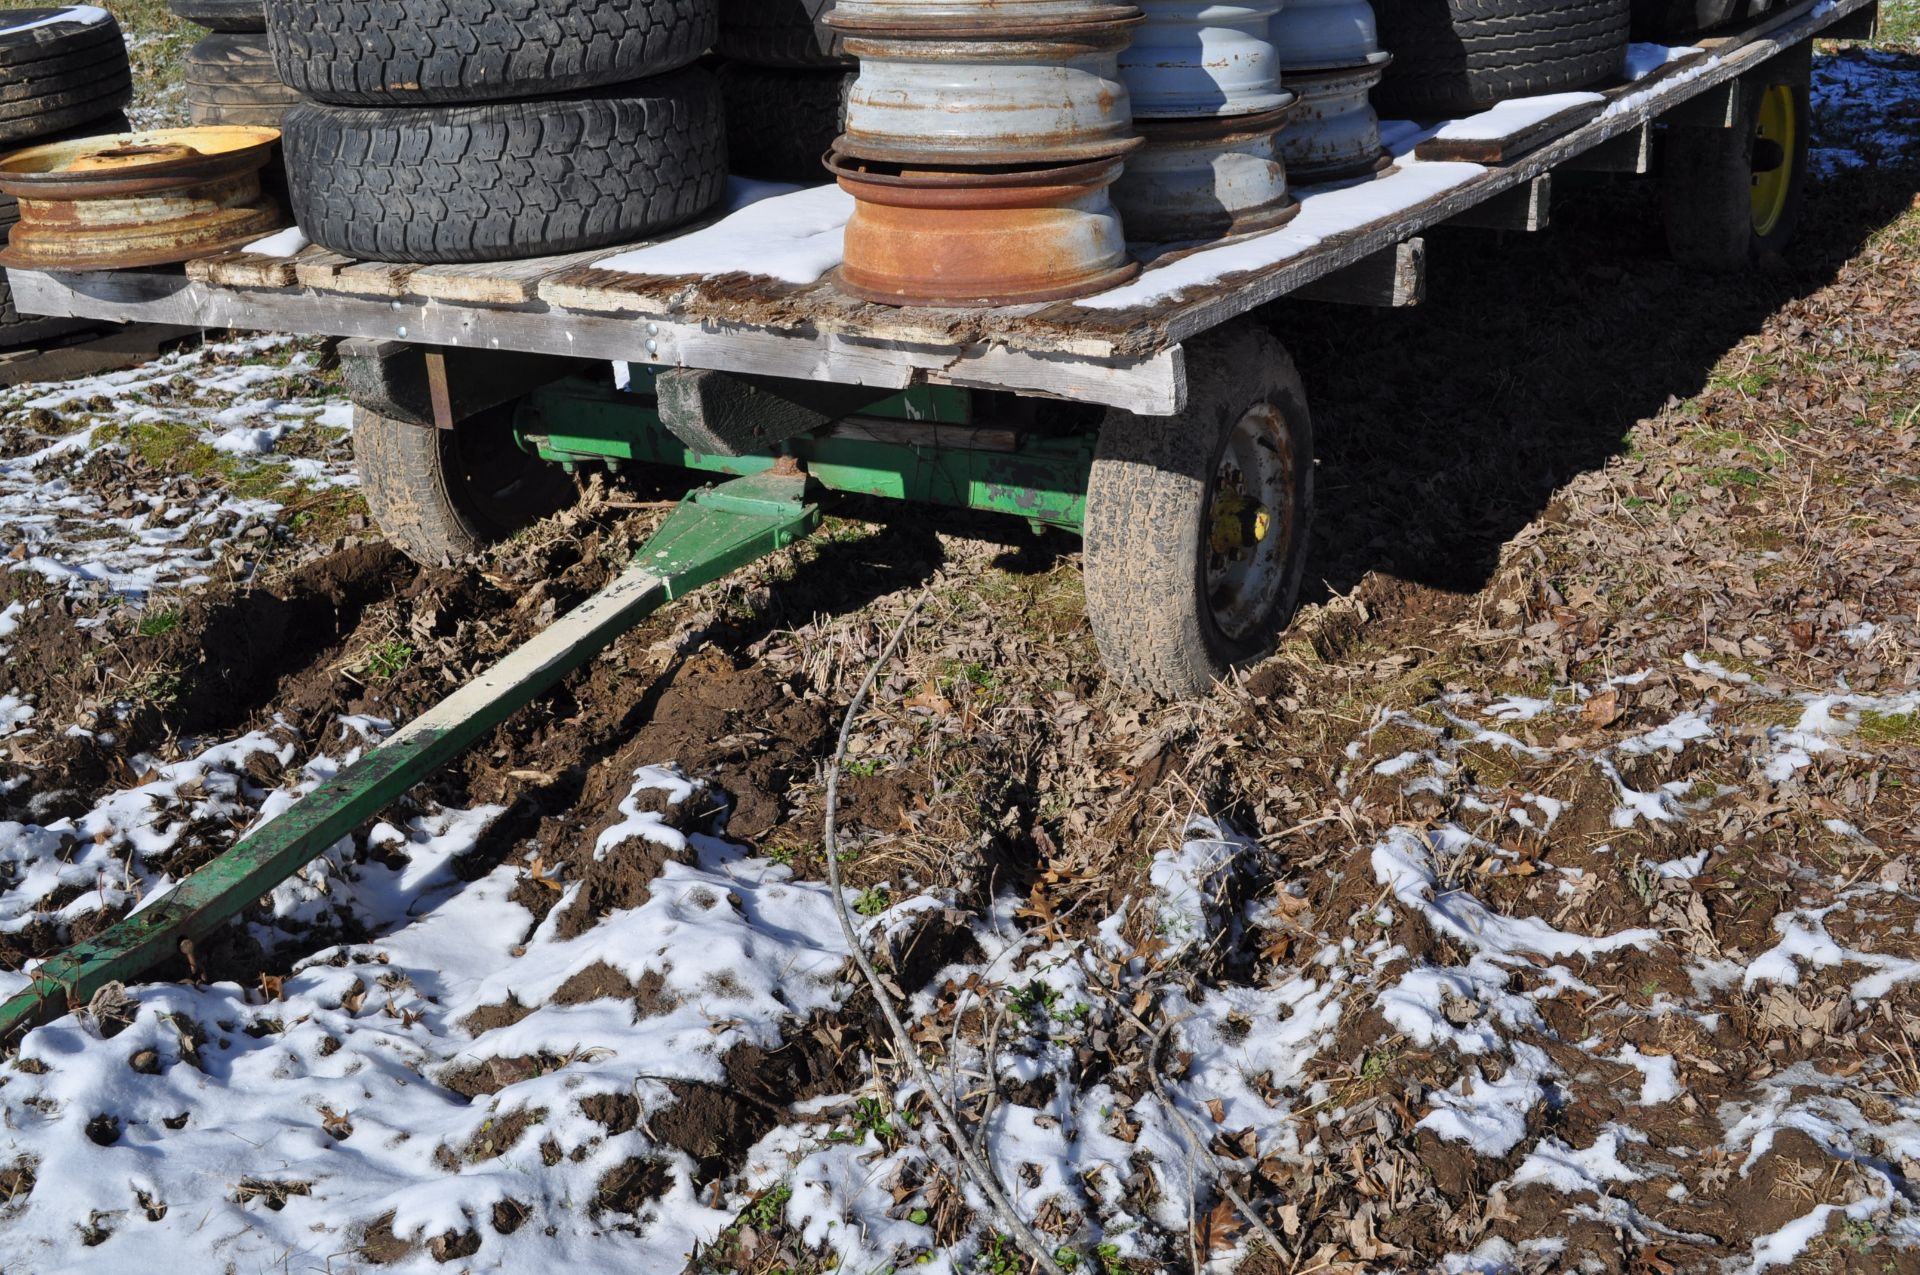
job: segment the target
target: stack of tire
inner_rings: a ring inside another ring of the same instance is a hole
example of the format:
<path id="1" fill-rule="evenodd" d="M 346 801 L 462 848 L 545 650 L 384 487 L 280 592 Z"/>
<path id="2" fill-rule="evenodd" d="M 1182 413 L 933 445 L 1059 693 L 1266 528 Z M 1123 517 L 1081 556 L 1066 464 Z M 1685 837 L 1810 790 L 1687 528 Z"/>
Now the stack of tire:
<path id="1" fill-rule="evenodd" d="M 178 16 L 209 30 L 187 53 L 186 97 L 190 122 L 195 125 L 225 125 L 277 127 L 284 112 L 299 100 L 298 94 L 284 84 L 276 71 L 265 33 L 265 15 L 262 0 L 169 0 L 169 8 Z"/>
<path id="2" fill-rule="evenodd" d="M 856 77 L 857 60 L 845 53 L 842 41 L 824 21 L 833 8 L 832 0 L 719 0 L 719 53 L 726 59 L 717 70 L 726 108 L 728 149 L 733 171 L 745 177 L 810 184 L 824 180 L 821 158 L 844 128 L 846 99 Z"/>
<path id="3" fill-rule="evenodd" d="M 1473 114 L 1510 99 L 1580 89 L 1619 75 L 1627 53 L 1632 0 L 1374 0 L 1380 45 L 1394 57 L 1373 97 L 1382 116 L 1432 120 Z"/>
<path id="4" fill-rule="evenodd" d="M 725 127 L 719 90 L 711 73 L 691 65 L 715 39 L 718 22 L 713 0 L 265 0 L 269 39 L 280 76 L 304 98 L 281 120 L 292 208 L 307 238 L 329 250 L 365 260 L 420 263 L 485 262 L 575 252 L 639 240 L 699 215 L 721 200 L 726 182 Z"/>
<path id="5" fill-rule="evenodd" d="M 115 18 L 95 6 L 0 9 L 0 153 L 68 137 L 125 132 L 129 126 L 123 111 L 131 99 L 132 77 L 125 41 Z M 84 320 L 23 316 L 16 311 L 4 273 L 0 271 L 0 347 L 14 347 L 92 327 Z M 0 244 L 4 243 L 19 218 L 15 199 L 0 193 Z"/>

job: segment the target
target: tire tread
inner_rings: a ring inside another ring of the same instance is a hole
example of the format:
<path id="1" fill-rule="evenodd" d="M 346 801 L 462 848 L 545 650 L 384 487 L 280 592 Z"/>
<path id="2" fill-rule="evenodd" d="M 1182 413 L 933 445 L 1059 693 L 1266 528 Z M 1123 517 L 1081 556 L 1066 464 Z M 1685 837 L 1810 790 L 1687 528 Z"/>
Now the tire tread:
<path id="1" fill-rule="evenodd" d="M 576 92 L 661 74 L 691 64 L 714 42 L 719 24 L 715 0 L 265 0 L 269 34 L 282 79 L 311 100 L 340 105 L 401 105 L 423 103 L 467 103 Z"/>
<path id="2" fill-rule="evenodd" d="M 354 109 L 303 102 L 288 110 L 281 122 L 292 203 L 298 221 L 315 243 L 341 254 L 377 261 L 436 263 L 489 261 L 574 252 L 638 239 L 700 215 L 722 198 L 726 174 L 724 127 L 717 85 L 709 73 L 691 69 L 614 91 L 585 96 L 450 108 Z"/>

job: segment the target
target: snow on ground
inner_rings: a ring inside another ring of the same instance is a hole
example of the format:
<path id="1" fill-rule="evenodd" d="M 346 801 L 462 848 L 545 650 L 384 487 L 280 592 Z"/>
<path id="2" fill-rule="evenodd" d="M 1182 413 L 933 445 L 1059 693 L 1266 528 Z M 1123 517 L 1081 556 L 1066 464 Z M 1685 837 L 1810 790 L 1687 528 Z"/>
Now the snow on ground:
<path id="1" fill-rule="evenodd" d="M 1636 1106 L 1667 1109 L 1692 1101 L 1677 1077 L 1678 1064 L 1712 1067 L 1669 1046 L 1648 1054 L 1611 1032 L 1578 1042 L 1559 1039 L 1539 1010 L 1545 1000 L 1602 994 L 1564 958 L 1660 946 L 1672 938 L 1658 930 L 1628 929 L 1590 938 L 1563 932 L 1539 918 L 1500 915 L 1481 902 L 1472 883 L 1540 872 L 1542 864 L 1512 846 L 1554 825 L 1557 803 L 1464 778 L 1489 750 L 1534 750 L 1541 765 L 1591 766 L 1609 781 L 1616 805 L 1604 826 L 1624 830 L 1643 820 L 1707 822 L 1709 809 L 1747 795 L 1729 787 L 1674 780 L 1642 792 L 1621 776 L 1627 759 L 1707 749 L 1742 757 L 1745 774 L 1772 801 L 1792 800 L 1815 756 L 1867 756 L 1862 723 L 1910 722 L 1920 709 L 1920 693 L 1886 696 L 1754 690 L 1752 678 L 1689 654 L 1682 665 L 1702 675 L 1709 696 L 1657 726 L 1597 749 L 1564 743 L 1610 712 L 1613 689 L 1641 676 L 1561 689 L 1545 698 L 1474 704 L 1467 695 L 1447 694 L 1411 713 L 1384 713 L 1368 732 L 1428 738 L 1432 744 L 1366 760 L 1364 739 L 1349 750 L 1356 769 L 1384 779 L 1408 798 L 1445 794 L 1458 814 L 1437 826 L 1393 828 L 1373 849 L 1374 873 L 1402 908 L 1420 912 L 1433 932 L 1471 954 L 1464 966 L 1419 961 L 1376 992 L 1382 1013 L 1415 1045 L 1446 1045 L 1465 1059 L 1494 1059 L 1500 1079 L 1470 1073 L 1448 1091 L 1434 1093 L 1421 1126 L 1493 1160 L 1506 1157 L 1528 1137 L 1532 1112 L 1569 1103 L 1576 1079 L 1605 1063 Z M 1716 1113 L 1726 1153 L 1738 1156 L 1744 1177 L 1781 1129 L 1804 1131 L 1831 1156 L 1834 1175 L 1851 1165 L 1862 1169 L 1863 1191 L 1842 1210 L 1821 1204 L 1755 1244 L 1751 1258 L 1727 1268 L 1757 1270 L 1796 1259 L 1837 1210 L 1866 1228 L 1864 1234 L 1909 1246 L 1920 1243 L 1920 1221 L 1907 1196 L 1905 1165 L 1920 1160 L 1920 1100 L 1882 1090 L 1867 1099 L 1856 1081 L 1802 1063 L 1761 1085 L 1751 1100 L 1728 1102 Z M 1821 907 L 1784 909 L 1772 920 L 1778 943 L 1743 957 L 1695 948 L 1686 968 L 1698 998 L 1657 996 L 1645 1011 L 1621 1005 L 1620 1018 L 1690 1015 L 1707 1022 L 1717 988 L 1799 984 L 1804 970 L 1844 967 L 1855 1011 L 1864 1013 L 1899 985 L 1920 977 L 1920 960 L 1846 947 L 1828 934 L 1822 918 L 1838 912 L 1875 922 L 1906 914 L 1911 900 L 1904 871 L 1839 885 Z M 1627 1123 L 1607 1126 L 1585 1147 L 1542 1136 L 1495 1192 L 1543 1186 L 1640 1235 L 1672 1234 L 1619 1195 L 1612 1185 L 1666 1177 L 1700 1149 L 1664 1146 Z M 1721 722 L 1711 686 L 1716 679 L 1775 701 L 1765 725 Z M 1562 916 L 1578 916 L 1593 884 L 1592 871 L 1557 862 Z M 1620 861 L 1613 871 L 1686 878 L 1735 846 L 1713 844 L 1684 866 Z M 1447 1261 L 1452 1270 L 1517 1270 L 1510 1258 L 1458 1253 Z M 1541 751 L 1493 724 L 1527 721 L 1535 738 L 1560 732 L 1561 745 Z M 1833 819 L 1825 830 L 1835 837 L 1861 837 L 1859 830 Z M 1514 990 L 1515 971 L 1526 971 L 1534 991 Z M 1554 860 L 1578 835 L 1561 832 Z M 1611 847 L 1601 840 L 1589 852 L 1604 861 Z M 1806 873 L 1823 859 L 1812 851 Z"/>
<path id="2" fill-rule="evenodd" d="M 826 886 L 664 815 L 701 790 L 674 770 L 642 766 L 596 844 L 595 864 L 662 861 L 644 900 L 571 930 L 565 920 L 586 885 L 510 861 L 470 881 L 457 869 L 498 811 L 421 810 L 345 840 L 276 892 L 254 924 L 267 941 L 302 929 L 368 937 L 313 952 L 277 987 L 137 985 L 126 1023 L 73 1015 L 30 1035 L 4 1085 L 0 1172 L 58 1189 L 16 1190 L 0 1227 L 0 1254 L 29 1269 L 72 1269 L 100 1261 L 317 1267 L 354 1251 L 405 1269 L 527 1270 L 577 1262 L 671 1271 L 751 1206 L 848 1270 L 971 1271 L 1000 1253 L 974 1186 L 961 1180 L 907 1073 L 862 1065 L 771 1116 L 740 1089 L 849 1008 L 853 985 Z M 1706 1156 L 1743 1178 L 1793 1132 L 1857 1184 L 1847 1198 L 1808 1204 L 1731 1260 L 1740 1271 L 1794 1262 L 1838 1214 L 1887 1243 L 1920 1244 L 1900 1165 L 1920 1162 L 1920 1101 L 1802 1061 L 1706 1109 L 1686 1079 L 1713 1065 L 1682 1032 L 1658 1046 L 1642 1031 L 1717 1020 L 1721 998 L 1841 969 L 1854 1005 L 1868 1007 L 1920 973 L 1920 961 L 1864 949 L 1829 926 L 1909 899 L 1901 873 L 1843 883 L 1824 906 L 1782 909 L 1770 944 L 1739 954 L 1676 938 L 1672 927 L 1593 926 L 1593 870 L 1562 849 L 1549 867 L 1527 848 L 1576 817 L 1559 801 L 1472 776 L 1500 754 L 1589 773 L 1612 794 L 1588 822 L 1601 839 L 1650 819 L 1701 825 L 1744 782 L 1788 795 L 1810 770 L 1871 748 L 1861 728 L 1920 712 L 1920 696 L 1770 691 L 1686 660 L 1699 697 L 1596 748 L 1581 733 L 1644 674 L 1496 699 L 1448 692 L 1412 711 L 1383 713 L 1352 743 L 1344 786 L 1381 785 L 1453 813 L 1407 821 L 1353 847 L 1366 902 L 1254 983 L 1200 976 L 1208 951 L 1245 935 L 1299 936 L 1306 902 L 1284 890 L 1249 899 L 1236 886 L 1263 848 L 1202 817 L 1154 856 L 1149 898 L 1122 900 L 1089 941 L 1020 924 L 1014 897 L 966 920 L 971 949 L 908 996 L 907 1018 L 941 1046 L 951 1098 L 993 1090 L 982 1145 L 1024 1215 L 1110 1262 L 1154 1262 L 1218 1203 L 1217 1172 L 1302 1173 L 1355 1129 L 1372 1129 L 1381 1096 L 1328 1052 L 1348 1019 L 1375 1010 L 1437 1068 L 1416 1128 L 1499 1169 L 1489 1198 L 1516 1209 L 1543 1191 L 1562 1215 L 1678 1243 L 1712 1243 L 1696 1231 L 1657 1220 L 1649 1200 L 1688 1200 Z M 157 898 L 182 838 L 274 815 L 339 764 L 321 757 L 267 785 L 249 778 L 262 756 L 287 764 L 293 742 L 267 732 L 150 769 L 79 819 L 0 828 L 11 889 L 0 930 Z M 1613 1006 L 1581 1040 L 1556 1030 L 1563 1002 L 1592 1003 L 1622 958 L 1684 942 L 1685 991 Z M 938 890 L 860 910 L 866 945 L 884 954 L 954 902 Z M 1627 776 L 1707 749 L 1739 758 L 1719 789 L 1635 788 Z M 1556 1251 L 1554 1235 L 1476 1242 L 1446 1258 L 1446 1270 L 1495 1272 Z M 703 1141 L 730 1120 L 752 1126 L 739 1174 L 715 1176 Z M 1611 1094 L 1616 1114 L 1580 1134 L 1549 1114 Z M 1549 914 L 1489 902 L 1496 887 L 1544 881 Z M 1087 1035 L 1134 1040 L 1122 1066 L 1085 1069 Z M 386 724 L 358 722 L 322 744 L 345 760 Z M 1208 1249 L 1221 1271 L 1247 1253 L 1248 1235 L 1227 1229 Z M 1763 718 L 1723 711 L 1719 688 L 1772 700 Z M 540 922 L 515 896 L 532 882 L 559 900 Z M 885 1058 L 892 1044 L 853 1036 L 838 1051 Z M 1676 1146 L 1682 1111 L 1710 1141 Z M 1585 839 L 1588 864 L 1608 862 L 1608 842 Z"/>
<path id="3" fill-rule="evenodd" d="M 1920 79 L 1913 55 L 1868 48 L 1851 48 L 1838 53 L 1816 56 L 1813 63 L 1812 104 L 1817 124 L 1809 156 L 1815 175 L 1829 175 L 1841 169 L 1900 163 L 1912 154 L 1920 127 Z"/>
<path id="4" fill-rule="evenodd" d="M 723 1082 L 722 1055 L 740 1042 L 776 1048 L 784 1016 L 832 1006 L 845 989 L 833 977 L 845 959 L 821 886 L 792 883 L 789 872 L 706 836 L 687 838 L 655 820 L 630 820 L 602 843 L 615 856 L 646 839 L 693 851 L 695 864 L 668 863 L 645 902 L 570 940 L 541 925 L 509 897 L 524 870 L 507 866 L 467 883 L 452 868 L 499 810 L 435 811 L 346 840 L 273 895 L 279 922 L 317 924 L 325 913 L 348 913 L 383 938 L 321 951 L 300 964 L 272 1004 L 236 984 L 140 986 L 131 1021 L 108 1037 L 95 1020 L 71 1018 L 33 1034 L 6 1089 L 6 1159 L 55 1189 L 16 1199 L 0 1237 L 9 1268 L 75 1269 L 118 1253 L 170 1269 L 204 1261 L 317 1268 L 355 1246 L 376 1220 L 401 1248 L 413 1240 L 441 1251 L 477 1226 L 489 1239 L 476 1268 L 524 1270 L 582 1258 L 585 1242 L 621 1231 L 636 1269 L 667 1269 L 728 1219 L 694 1198 L 692 1159 L 649 1138 L 642 1115 L 610 1135 L 609 1112 L 636 1101 L 642 1113 L 673 1105 L 670 1082 Z M 236 767 L 275 741 L 252 735 L 166 770 L 69 826 L 10 829 L 9 861 L 43 901 L 54 878 L 84 877 L 170 844 L 185 820 L 233 815 L 232 799 L 245 795 L 267 817 L 286 806 L 291 790 L 250 791 Z M 604 964 L 637 982 L 656 978 L 659 1014 L 637 1025 L 628 1001 L 560 998 L 492 1031 L 470 1032 L 460 1024 L 485 1005 L 546 1002 L 572 981 Z M 464 1067 L 496 1072 L 477 1097 L 433 1082 Z M 643 769 L 634 786 L 686 797 L 694 788 L 669 772 Z M 58 849 L 78 837 L 95 839 L 85 858 L 64 866 Z M 307 765 L 292 791 L 328 777 L 334 765 Z M 188 810 L 174 804 L 188 783 L 204 791 Z M 407 1264 L 438 1269 L 425 1246 Z"/>
<path id="5" fill-rule="evenodd" d="M 356 482 L 338 438 L 352 425 L 349 407 L 325 391 L 286 397 L 286 386 L 309 386 L 315 366 L 311 351 L 291 351 L 287 337 L 249 337 L 171 353 L 136 369 L 47 385 L 30 384 L 0 391 L 0 541 L 8 569 L 31 573 L 71 593 L 140 598 L 205 582 L 227 556 L 270 534 L 283 510 L 274 500 L 234 496 L 223 483 L 146 470 L 143 477 L 100 465 L 102 454 L 124 458 L 131 430 L 199 443 L 241 464 L 275 467 L 284 480 L 314 491 Z M 276 455 L 295 433 L 325 431 L 302 455 Z"/>

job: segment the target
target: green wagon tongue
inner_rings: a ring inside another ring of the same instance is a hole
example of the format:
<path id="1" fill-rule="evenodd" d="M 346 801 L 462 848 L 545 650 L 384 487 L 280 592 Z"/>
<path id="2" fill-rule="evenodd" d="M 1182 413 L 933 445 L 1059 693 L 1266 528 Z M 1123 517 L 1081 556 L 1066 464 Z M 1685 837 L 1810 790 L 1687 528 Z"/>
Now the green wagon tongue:
<path id="1" fill-rule="evenodd" d="M 185 879 L 158 902 L 51 958 L 31 973 L 32 985 L 0 1006 L 0 1042 L 12 1043 L 29 1028 L 87 1002 L 105 982 L 130 980 L 211 932 L 588 660 L 655 609 L 809 534 L 819 523 L 818 507 L 805 501 L 805 478 L 798 472 L 768 471 L 694 493 L 674 511 L 611 584 L 255 832 Z"/>

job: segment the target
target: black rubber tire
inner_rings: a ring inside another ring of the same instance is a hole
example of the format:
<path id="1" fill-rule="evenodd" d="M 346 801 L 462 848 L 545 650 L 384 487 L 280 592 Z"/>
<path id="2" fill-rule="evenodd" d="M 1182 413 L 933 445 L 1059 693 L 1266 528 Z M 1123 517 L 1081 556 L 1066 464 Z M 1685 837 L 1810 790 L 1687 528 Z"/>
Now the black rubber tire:
<path id="1" fill-rule="evenodd" d="M 1629 39 L 1631 0 L 1374 0 L 1380 43 L 1394 57 L 1372 98 L 1383 116 L 1428 119 L 1471 114 L 1511 98 L 1586 87 L 1620 72 Z"/>
<path id="2" fill-rule="evenodd" d="M 364 259 L 429 263 L 487 261 L 572 252 L 637 240 L 701 214 L 722 198 L 727 173 L 723 119 L 718 88 L 711 73 L 692 68 L 644 82 L 584 96 L 456 108 L 356 109 L 303 103 L 286 112 L 282 124 L 293 211 L 312 241 L 335 252 Z"/>
<path id="3" fill-rule="evenodd" d="M 1715 274 L 1736 274 L 1757 268 L 1770 269 L 1781 266 L 1803 210 L 1808 169 L 1808 140 L 1810 129 L 1810 46 L 1803 44 L 1741 78 L 1740 117 L 1731 129 L 1672 127 L 1665 129 L 1661 162 L 1664 218 L 1670 252 L 1680 264 Z M 1755 228 L 1751 200 L 1759 108 L 1767 92 L 1776 84 L 1792 91 L 1797 116 L 1796 143 L 1782 158 L 1790 166 L 1790 184 L 1779 220 L 1764 236 Z"/>
<path id="4" fill-rule="evenodd" d="M 449 431 L 386 418 L 362 407 L 355 407 L 352 444 L 362 489 L 372 515 L 388 539 L 415 561 L 430 566 L 461 560 L 571 503 L 576 489 L 559 466 L 525 453 L 512 438 L 513 404 L 485 412 Z"/>
<path id="5" fill-rule="evenodd" d="M 191 46 L 186 55 L 186 79 L 189 84 L 210 87 L 244 86 L 249 87 L 268 86 L 293 93 L 280 78 L 267 38 L 261 33 L 212 33 Z"/>
<path id="6" fill-rule="evenodd" d="M 821 159 L 844 128 L 846 99 L 857 74 L 837 69 L 787 69 L 728 62 L 717 71 L 725 107 L 729 161 L 733 173 L 763 180 L 818 184 L 828 179 Z"/>
<path id="7" fill-rule="evenodd" d="M 123 109 L 132 101 L 130 80 L 123 87 L 93 94 L 82 91 L 64 93 L 37 100 L 32 110 L 12 115 L 0 113 L 0 148 L 10 149 L 78 129 L 90 121 Z"/>
<path id="8" fill-rule="evenodd" d="M 719 0 L 719 34 L 717 51 L 727 58 L 762 66 L 793 68 L 854 68 L 858 60 L 846 53 L 842 39 L 825 21 L 834 8 L 834 0 Z"/>
<path id="9" fill-rule="evenodd" d="M 260 33 L 267 30 L 263 0 L 168 0 L 168 7 L 175 15 L 217 33 Z"/>
<path id="10" fill-rule="evenodd" d="M 266 0 L 268 29 L 283 80 L 314 101 L 343 105 L 407 105 L 427 103 L 470 103 L 578 92 L 661 74 L 692 63 L 714 42 L 719 25 L 715 0 Z"/>
<path id="11" fill-rule="evenodd" d="M 112 82 L 131 79 L 128 55 L 123 47 L 107 45 L 85 48 L 6 68 L 0 75 L 0 103 L 10 104 L 60 93 L 84 92 L 113 86 Z"/>
<path id="12" fill-rule="evenodd" d="M 257 33 L 214 33 L 197 42 L 188 52 L 185 94 L 189 117 L 194 125 L 245 125 L 278 127 L 285 111 L 300 101 L 300 95 L 281 81 L 265 35 Z"/>
<path id="13" fill-rule="evenodd" d="M 1301 382 L 1291 357 L 1273 336 L 1243 321 L 1187 342 L 1188 402 L 1182 415 L 1149 418 L 1112 408 L 1102 424 L 1088 481 L 1082 569 L 1087 611 L 1109 677 L 1123 685 L 1175 699 L 1205 694 L 1222 676 L 1267 654 L 1293 613 L 1304 572 L 1313 501 L 1312 427 Z M 1211 503 L 1217 471 L 1235 424 L 1258 403 L 1270 404 L 1285 424 L 1293 455 L 1289 540 L 1282 549 L 1279 586 L 1250 638 L 1235 639 L 1216 624 L 1205 581 Z"/>
<path id="14" fill-rule="evenodd" d="M 187 110 L 190 123 L 195 126 L 237 126 L 268 128 L 279 128 L 292 104 L 260 102 L 243 103 L 202 101 L 189 96 L 187 100 Z"/>
<path id="15" fill-rule="evenodd" d="M 107 47 L 126 48 L 121 30 L 113 17 L 97 7 L 81 5 L 8 9 L 0 19 L 6 25 L 0 32 L 0 66 L 15 67 Z M 65 12 L 74 16 L 38 25 L 41 20 Z"/>
<path id="16" fill-rule="evenodd" d="M 1694 35 L 1722 25 L 1738 17 L 1744 0 L 1632 0 L 1631 34 L 1634 40 L 1658 41 Z"/>
<path id="17" fill-rule="evenodd" d="M 89 17 L 21 30 L 16 28 L 60 9 L 4 10 L 0 20 L 16 25 L 0 35 L 0 148 L 46 138 L 125 107 L 131 100 L 133 78 L 119 27 L 110 17 Z"/>

